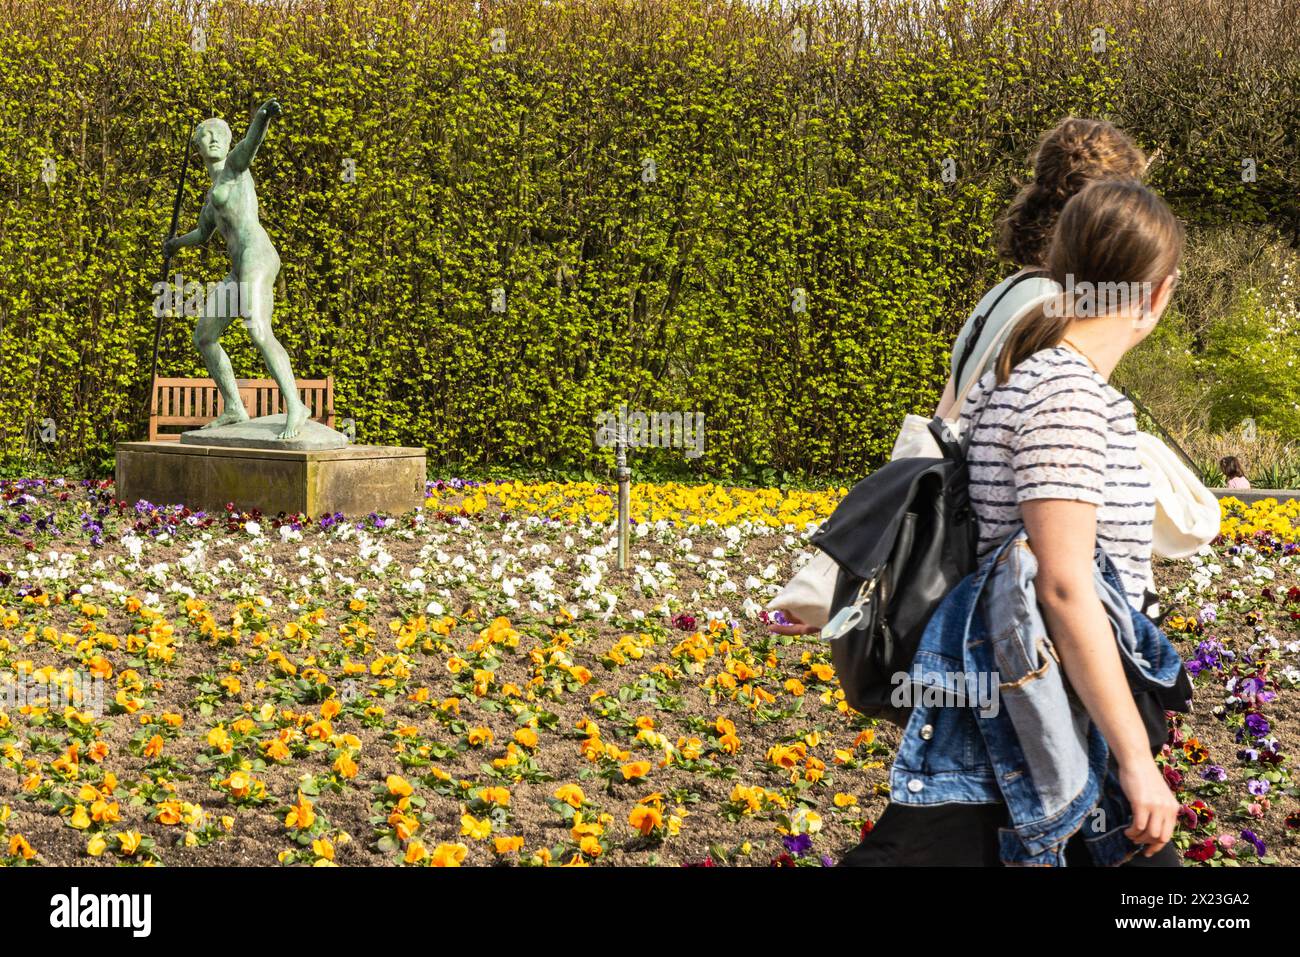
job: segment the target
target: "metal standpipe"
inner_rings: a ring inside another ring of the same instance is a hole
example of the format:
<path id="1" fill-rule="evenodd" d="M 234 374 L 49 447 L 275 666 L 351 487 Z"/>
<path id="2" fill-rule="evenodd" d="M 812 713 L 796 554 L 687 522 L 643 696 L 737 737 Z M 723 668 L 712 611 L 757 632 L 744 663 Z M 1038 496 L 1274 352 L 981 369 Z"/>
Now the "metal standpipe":
<path id="1" fill-rule="evenodd" d="M 618 569 L 624 572 L 628 566 L 628 560 L 630 529 L 630 470 L 627 465 L 627 448 L 625 426 L 620 424 L 616 454 L 616 475 L 618 486 Z"/>

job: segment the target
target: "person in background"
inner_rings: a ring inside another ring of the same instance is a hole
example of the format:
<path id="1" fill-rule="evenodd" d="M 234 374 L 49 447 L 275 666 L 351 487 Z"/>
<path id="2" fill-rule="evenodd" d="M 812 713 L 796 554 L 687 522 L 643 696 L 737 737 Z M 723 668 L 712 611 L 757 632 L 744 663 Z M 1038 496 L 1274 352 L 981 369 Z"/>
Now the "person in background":
<path id="1" fill-rule="evenodd" d="M 1222 457 L 1219 464 L 1226 479 L 1226 487 L 1232 489 L 1251 489 L 1251 484 L 1245 475 L 1238 458 L 1232 455 Z"/>
<path id="2" fill-rule="evenodd" d="M 1019 191 L 997 224 L 997 252 L 1000 259 L 1021 267 L 986 293 L 961 328 L 951 353 L 951 374 L 935 414 L 953 418 L 960 410 L 957 401 L 994 365 L 1003 344 L 1031 306 L 1059 289 L 1044 269 L 1044 261 L 1063 207 L 1072 197 L 1093 182 L 1120 179 L 1142 179 L 1149 161 L 1132 139 L 1109 121 L 1068 116 L 1042 135 L 1030 157 L 1034 178 Z M 969 351 L 970 359 L 962 368 L 960 358 Z M 1040 274 L 1016 281 L 1037 270 Z M 988 316 L 982 324 L 977 321 L 978 316 Z"/>

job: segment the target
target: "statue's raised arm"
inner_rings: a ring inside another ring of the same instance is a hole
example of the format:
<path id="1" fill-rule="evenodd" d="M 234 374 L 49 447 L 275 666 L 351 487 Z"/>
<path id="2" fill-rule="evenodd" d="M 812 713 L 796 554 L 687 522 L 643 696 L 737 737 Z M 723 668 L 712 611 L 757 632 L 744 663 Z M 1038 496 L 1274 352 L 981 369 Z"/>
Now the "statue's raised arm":
<path id="1" fill-rule="evenodd" d="M 227 160 L 227 166 L 235 173 L 243 172 L 249 168 L 264 138 L 271 120 L 280 117 L 283 111 L 281 105 L 273 97 L 261 105 L 255 115 L 244 138 L 230 150 Z"/>

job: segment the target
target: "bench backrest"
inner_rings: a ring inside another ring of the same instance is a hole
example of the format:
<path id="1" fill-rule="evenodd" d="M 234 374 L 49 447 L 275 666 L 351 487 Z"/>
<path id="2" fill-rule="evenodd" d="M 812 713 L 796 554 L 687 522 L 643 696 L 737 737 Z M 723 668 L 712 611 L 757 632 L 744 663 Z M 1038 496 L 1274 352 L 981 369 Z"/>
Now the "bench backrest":
<path id="1" fill-rule="evenodd" d="M 149 441 L 178 441 L 180 432 L 206 424 L 224 410 L 224 402 L 213 380 L 201 378 L 169 378 L 155 377 L 152 386 L 149 425 Z M 273 379 L 238 379 L 237 388 L 245 409 L 251 418 L 284 413 L 283 398 Z M 333 428 L 335 423 L 333 376 L 322 379 L 295 379 L 296 388 L 312 419 Z M 175 431 L 163 432 L 163 427 L 181 427 Z"/>

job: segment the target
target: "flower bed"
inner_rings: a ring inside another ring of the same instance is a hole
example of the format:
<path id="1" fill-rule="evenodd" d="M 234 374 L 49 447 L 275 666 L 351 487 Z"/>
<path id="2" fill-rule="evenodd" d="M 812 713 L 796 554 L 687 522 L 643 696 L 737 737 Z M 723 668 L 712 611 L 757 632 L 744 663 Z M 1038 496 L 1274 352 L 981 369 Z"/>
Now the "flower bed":
<path id="1" fill-rule="evenodd" d="M 1166 563 L 1157 575 L 1172 611 L 1165 628 L 1181 649 L 1196 688 L 1194 714 L 1176 717 L 1164 773 L 1183 803 L 1177 839 L 1188 861 L 1235 865 L 1245 860 L 1297 863 L 1295 840 L 1300 828 L 1300 808 L 1289 756 L 1300 728 L 1300 650 L 1296 622 L 1300 620 L 1300 531 L 1296 503 L 1266 500 L 1247 507 L 1236 499 L 1224 499 L 1221 541 L 1184 563 Z"/>
<path id="2" fill-rule="evenodd" d="M 844 706 L 824 644 L 768 635 L 760 607 L 807 554 L 804 535 L 844 493 L 637 485 L 631 572 L 615 571 L 612 488 L 580 483 L 432 483 L 427 509 L 410 516 L 272 517 L 228 511 L 215 515 L 115 502 L 110 483 L 0 482 L 0 677 L 27 697 L 0 710 L 0 856 L 8 863 L 461 865 L 466 864 L 736 864 L 820 866 L 848 850 L 883 807 L 894 729 L 862 719 Z M 1249 539 L 1158 570 L 1178 639 L 1196 675 L 1197 709 L 1175 726 L 1165 772 L 1187 805 L 1177 839 L 1191 861 L 1300 863 L 1293 839 L 1297 814 L 1284 743 L 1294 738 L 1300 584 L 1296 583 L 1294 514 L 1257 512 L 1233 528 Z M 31 689 L 59 698 L 73 687 L 88 697 L 49 708 Z"/>

